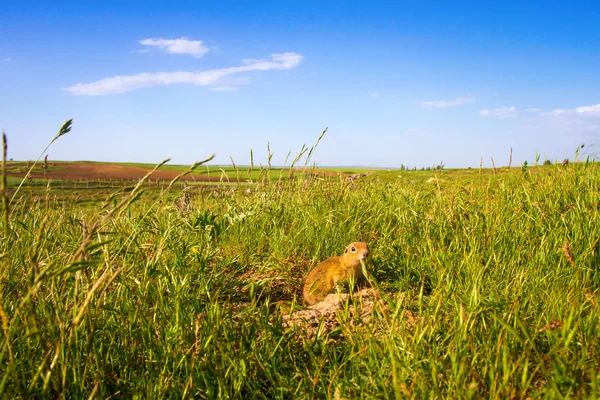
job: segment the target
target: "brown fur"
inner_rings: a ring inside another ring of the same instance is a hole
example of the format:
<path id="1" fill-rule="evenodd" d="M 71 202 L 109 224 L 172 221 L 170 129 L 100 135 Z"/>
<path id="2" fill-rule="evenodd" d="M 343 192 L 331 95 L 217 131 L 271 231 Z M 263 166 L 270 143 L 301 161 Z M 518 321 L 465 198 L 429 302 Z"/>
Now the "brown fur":
<path id="1" fill-rule="evenodd" d="M 318 264 L 308 275 L 306 279 L 303 292 L 304 302 L 305 305 L 312 305 L 325 299 L 328 294 L 336 285 L 338 281 L 354 279 L 355 282 L 359 283 L 365 280 L 362 269 L 361 261 L 365 262 L 368 256 L 369 252 L 367 243 L 361 242 L 354 242 L 346 247 L 344 255 L 340 256 L 331 257 Z"/>

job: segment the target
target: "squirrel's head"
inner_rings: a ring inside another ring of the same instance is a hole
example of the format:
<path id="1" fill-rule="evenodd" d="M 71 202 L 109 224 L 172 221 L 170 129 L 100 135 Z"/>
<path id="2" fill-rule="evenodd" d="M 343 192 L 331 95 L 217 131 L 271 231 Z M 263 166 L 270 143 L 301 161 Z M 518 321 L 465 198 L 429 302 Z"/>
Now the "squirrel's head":
<path id="1" fill-rule="evenodd" d="M 344 256 L 349 257 L 354 257 L 361 261 L 366 261 L 369 254 L 369 249 L 367 243 L 363 242 L 354 242 L 346 247 Z"/>

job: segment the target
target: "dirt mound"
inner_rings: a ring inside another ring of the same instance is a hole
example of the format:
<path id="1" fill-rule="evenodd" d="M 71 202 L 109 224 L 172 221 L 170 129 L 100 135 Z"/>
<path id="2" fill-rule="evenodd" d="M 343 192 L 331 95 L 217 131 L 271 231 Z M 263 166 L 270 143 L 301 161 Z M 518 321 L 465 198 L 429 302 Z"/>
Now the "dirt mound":
<path id="1" fill-rule="evenodd" d="M 344 312 L 345 304 L 350 295 L 334 293 L 327 296 L 323 301 L 313 305 L 303 310 L 296 311 L 288 315 L 283 315 L 283 320 L 284 326 L 290 327 L 295 326 L 301 328 L 308 337 L 312 337 L 317 334 L 320 329 L 322 333 L 328 333 L 334 330 L 340 326 L 340 318 L 339 313 Z M 387 308 L 380 298 L 377 290 L 372 288 L 367 288 L 359 291 L 352 296 L 354 301 L 348 307 L 348 318 L 350 326 L 354 326 L 369 322 L 376 307 L 383 313 L 387 313 Z M 405 314 L 407 326 L 414 326 L 421 318 L 416 316 L 410 311 L 405 309 Z"/>

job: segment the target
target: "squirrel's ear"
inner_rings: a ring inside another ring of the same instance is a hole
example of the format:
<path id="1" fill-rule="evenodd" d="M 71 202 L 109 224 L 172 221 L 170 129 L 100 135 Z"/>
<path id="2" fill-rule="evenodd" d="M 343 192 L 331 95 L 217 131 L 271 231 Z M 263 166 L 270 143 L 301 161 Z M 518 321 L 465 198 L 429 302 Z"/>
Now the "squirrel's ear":
<path id="1" fill-rule="evenodd" d="M 348 248 L 345 248 L 344 253 L 347 253 L 348 252 Z"/>

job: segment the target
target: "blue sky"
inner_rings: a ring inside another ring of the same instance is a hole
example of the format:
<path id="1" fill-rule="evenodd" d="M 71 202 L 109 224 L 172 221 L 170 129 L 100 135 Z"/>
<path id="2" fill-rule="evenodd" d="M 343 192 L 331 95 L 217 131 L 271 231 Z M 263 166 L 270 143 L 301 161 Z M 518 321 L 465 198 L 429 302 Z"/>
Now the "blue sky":
<path id="1" fill-rule="evenodd" d="M 10 158 L 35 159 L 66 119 L 74 118 L 74 130 L 51 146 L 50 159 L 157 162 L 170 156 L 175 164 L 190 163 L 217 152 L 216 164 L 227 164 L 231 156 L 237 164 L 248 164 L 251 147 L 256 161 L 266 163 L 267 142 L 275 153 L 274 163 L 282 164 L 288 152 L 297 153 L 303 144 L 312 145 L 325 127 L 330 128 L 313 157 L 319 165 L 397 167 L 401 164 L 420 167 L 444 162 L 448 167 L 478 166 L 481 156 L 486 166 L 507 164 L 512 146 L 514 163 L 534 160 L 536 152 L 552 160 L 571 157 L 579 143 L 596 144 L 600 135 L 600 3 L 593 1 L 468 2 L 200 1 L 94 1 L 18 1 L 0 8 L 0 127 L 8 134 Z"/>

